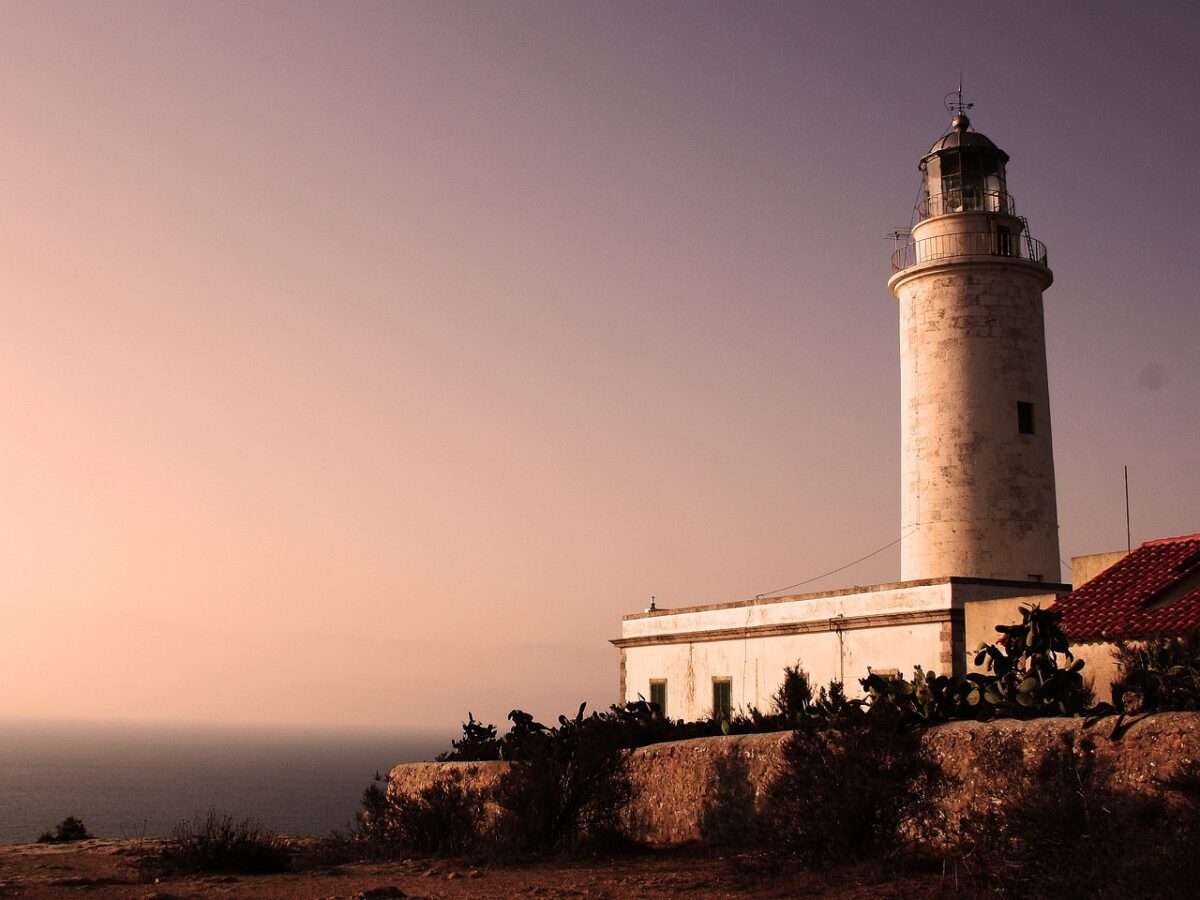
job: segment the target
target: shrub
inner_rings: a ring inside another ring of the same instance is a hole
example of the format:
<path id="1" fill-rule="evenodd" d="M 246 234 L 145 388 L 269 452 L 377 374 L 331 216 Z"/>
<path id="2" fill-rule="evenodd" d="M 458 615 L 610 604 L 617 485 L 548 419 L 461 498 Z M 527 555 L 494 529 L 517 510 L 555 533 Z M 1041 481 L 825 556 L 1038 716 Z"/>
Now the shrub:
<path id="1" fill-rule="evenodd" d="M 490 761 L 500 759 L 500 743 L 497 739 L 497 728 L 493 725 L 485 725 L 473 719 L 473 714 L 468 712 L 468 721 L 462 724 L 463 734 L 459 740 L 451 742 L 453 749 L 437 756 L 438 761 Z"/>
<path id="2" fill-rule="evenodd" d="M 1152 638 L 1145 643 L 1119 646 L 1115 654 L 1121 675 L 1112 686 L 1113 704 L 1119 711 L 1133 713 L 1141 711 L 1200 711 L 1200 634 L 1195 633 L 1185 636 Z"/>
<path id="3" fill-rule="evenodd" d="M 92 835 L 81 820 L 73 816 L 68 816 L 56 826 L 54 832 L 46 831 L 41 833 L 37 839 L 37 843 L 49 843 L 70 842 L 91 839 Z"/>
<path id="4" fill-rule="evenodd" d="M 415 795 L 390 796 L 383 778 L 378 773 L 373 783 L 365 789 L 362 802 L 363 810 L 357 814 L 357 829 L 350 835 L 367 857 L 386 858 L 400 855 L 441 856 L 459 855 L 479 847 L 484 805 L 479 792 L 463 786 L 461 774 L 455 772 L 426 786 Z"/>
<path id="5" fill-rule="evenodd" d="M 495 726 L 478 723 L 470 712 L 460 740 L 452 741 L 452 749 L 438 757 L 442 761 L 507 760 L 511 765 L 495 788 L 494 801 L 510 814 L 500 820 L 512 826 L 500 834 L 487 835 L 494 841 L 508 842 L 506 849 L 538 853 L 618 848 L 627 844 L 622 818 L 628 808 L 630 790 L 625 768 L 627 749 L 651 743 L 712 732 L 711 723 L 686 724 L 665 719 L 658 708 L 643 701 L 585 716 L 586 704 L 581 704 L 573 720 L 559 715 L 557 727 L 547 727 L 522 710 L 509 712 L 510 732 L 497 739 Z M 389 797 L 379 775 L 365 791 L 356 829 L 350 836 L 367 855 L 421 854 L 448 855 L 493 848 L 484 847 L 484 834 L 494 823 L 487 823 L 482 795 L 465 787 L 460 776 L 454 774 L 424 788 L 416 796 Z"/>
<path id="6" fill-rule="evenodd" d="M 630 785 L 626 770 L 626 749 L 638 735 L 640 710 L 628 714 L 616 707 L 610 713 L 585 716 L 582 704 L 574 720 L 559 716 L 559 728 L 547 729 L 519 711 L 514 711 L 511 749 L 515 758 L 497 787 L 496 802 L 513 814 L 516 826 L 515 841 L 518 849 L 528 852 L 575 852 L 600 849 L 617 849 L 627 845 L 620 814 L 630 801 Z"/>
<path id="7" fill-rule="evenodd" d="M 986 777 L 995 785 L 998 803 L 964 820 L 963 845 L 958 861 L 964 874 L 981 887 L 998 888 L 1007 896 L 1192 896 L 1200 865 L 1195 846 L 1200 835 L 1197 797 L 1185 768 L 1167 788 L 1175 793 L 1173 809 L 1163 796 L 1119 785 L 1110 764 L 1097 756 L 1092 741 L 1068 735 L 1048 752 L 1031 772 L 1014 741 L 1000 742 L 988 756 Z"/>
<path id="8" fill-rule="evenodd" d="M 785 666 L 783 681 L 772 698 L 772 707 L 774 712 L 790 725 L 796 722 L 799 717 L 808 711 L 814 698 L 808 675 L 800 668 L 800 664 L 798 660 L 796 666 Z"/>
<path id="9" fill-rule="evenodd" d="M 1082 715 L 1092 702 L 1091 692 L 1083 680 L 1084 661 L 1075 659 L 1069 648 L 1067 637 L 1059 625 L 1062 615 L 1061 611 L 1041 609 L 1036 606 L 1020 608 L 1023 620 L 1020 624 L 995 627 L 1004 636 L 1001 643 L 981 646 L 975 658 L 975 665 L 985 664 L 992 677 L 970 675 L 966 677 L 973 686 L 965 695 L 966 705 L 979 707 L 986 713 L 979 717 L 1004 716 L 1027 719 L 1041 716 Z M 1059 666 L 1058 658 L 1064 656 L 1066 667 Z"/>
<path id="10" fill-rule="evenodd" d="M 846 702 L 824 716 L 806 718 L 781 747 L 780 763 L 766 789 L 764 833 L 775 853 L 812 866 L 825 866 L 890 856 L 901 847 L 901 825 L 922 810 L 939 769 L 920 755 L 920 732 L 903 726 L 900 715 L 881 706 L 866 715 L 861 708 Z"/>
<path id="11" fill-rule="evenodd" d="M 999 718 L 1026 719 L 1057 716 L 1080 716 L 1103 711 L 1093 707 L 1094 695 L 1081 674 L 1085 661 L 1073 659 L 1065 634 L 1059 626 L 1061 612 L 1021 606 L 1022 623 L 996 626 L 1003 637 L 995 644 L 983 644 L 977 651 L 974 664 L 988 667 L 985 673 L 973 672 L 963 678 L 926 673 L 916 666 L 912 680 L 871 673 L 861 681 L 872 708 L 886 706 L 897 710 L 906 723 L 925 724 L 968 719 L 983 721 Z"/>
<path id="12" fill-rule="evenodd" d="M 452 742 L 452 749 L 439 755 L 438 761 L 525 760 L 540 752 L 540 743 L 545 739 L 556 740 L 566 736 L 572 725 L 565 716 L 559 716 L 559 728 L 549 728 L 517 708 L 509 713 L 510 730 L 503 738 L 496 738 L 496 726 L 479 723 L 469 712 L 468 722 L 463 723 L 463 737 Z M 606 712 L 593 714 L 587 720 L 600 719 L 613 741 L 626 749 L 630 749 L 654 743 L 722 734 L 720 723 L 714 720 L 687 722 L 665 718 L 658 707 L 640 699 L 621 706 L 614 705 Z M 753 710 L 754 718 L 738 717 L 737 722 L 742 731 L 778 730 L 778 726 L 770 728 L 755 727 L 755 723 L 761 726 L 765 718 Z M 576 716 L 581 721 L 584 704 Z"/>
<path id="13" fill-rule="evenodd" d="M 1162 785 L 1179 796 L 1193 813 L 1200 814 L 1200 760 L 1193 760 L 1187 761 L 1180 765 L 1174 775 L 1162 781 Z M 1200 825 L 1200 821 L 1194 824 Z"/>
<path id="14" fill-rule="evenodd" d="M 187 873 L 204 872 L 225 872 L 249 874 L 265 874 L 286 871 L 290 865 L 290 856 L 285 842 L 254 819 L 248 818 L 238 820 L 210 809 L 205 817 L 179 823 L 174 828 L 170 839 L 163 844 L 160 863 L 168 870 Z"/>

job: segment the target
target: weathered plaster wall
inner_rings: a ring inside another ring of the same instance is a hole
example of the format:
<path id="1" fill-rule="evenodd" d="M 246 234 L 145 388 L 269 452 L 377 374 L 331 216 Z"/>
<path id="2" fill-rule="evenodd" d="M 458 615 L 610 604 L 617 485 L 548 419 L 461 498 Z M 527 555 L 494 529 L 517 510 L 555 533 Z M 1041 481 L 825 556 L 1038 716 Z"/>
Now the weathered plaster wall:
<path id="1" fill-rule="evenodd" d="M 650 696 L 650 679 L 667 680 L 667 716 L 692 720 L 711 713 L 713 679 L 730 679 L 733 707 L 767 709 L 787 667 L 800 663 L 815 685 L 863 677 L 870 668 L 909 668 L 915 663 L 938 669 L 948 646 L 953 588 L 948 582 L 906 585 L 761 600 L 747 603 L 662 611 L 625 617 L 622 632 L 625 699 Z"/>
<path id="2" fill-rule="evenodd" d="M 1119 676 L 1119 669 L 1113 653 L 1117 645 L 1110 642 L 1097 641 L 1095 642 L 1071 642 L 1071 650 L 1075 657 L 1085 661 L 1083 672 L 1085 679 L 1092 685 L 1097 701 L 1111 702 L 1111 685 Z"/>
<path id="3" fill-rule="evenodd" d="M 911 670 L 913 662 L 935 669 L 940 668 L 943 642 L 943 624 L 936 623 L 773 637 L 639 647 L 626 650 L 626 696 L 634 700 L 639 693 L 648 698 L 650 679 L 667 679 L 667 716 L 691 720 L 707 717 L 711 711 L 713 679 L 731 678 L 732 705 L 737 708 L 769 709 L 771 698 L 783 680 L 784 667 L 800 664 L 817 686 L 834 679 L 853 682 L 851 692 L 856 692 L 856 679 L 866 675 L 869 667 Z"/>
<path id="4" fill-rule="evenodd" d="M 1018 620 L 1003 611 L 1033 597 L 1047 605 L 1054 597 L 1037 598 L 1043 589 L 1036 585 L 944 579 L 712 606 L 626 615 L 618 645 L 623 651 L 621 696 L 627 701 L 650 696 L 650 680 L 667 681 L 667 716 L 692 720 L 707 717 L 712 708 L 714 679 L 730 679 L 733 707 L 769 709 L 772 696 L 782 681 L 784 668 L 799 663 L 816 688 L 838 679 L 852 695 L 858 692 L 858 680 L 872 670 L 896 670 L 910 674 L 915 666 L 938 673 L 966 672 L 966 651 L 976 645 L 964 640 L 964 615 L 995 640 L 994 624 Z M 1013 597 L 993 613 L 1000 617 L 990 622 L 983 606 L 998 596 Z"/>
<path id="5" fill-rule="evenodd" d="M 986 666 L 975 667 L 972 659 L 981 643 L 995 644 L 1002 635 L 995 630 L 997 625 L 1020 623 L 1022 618 L 1020 611 L 1022 605 L 1036 604 L 1043 608 L 1051 606 L 1057 598 L 1056 593 L 1023 597 L 1012 597 L 977 601 L 964 605 L 964 645 L 967 671 L 986 671 Z"/>
<path id="6" fill-rule="evenodd" d="M 1073 557 L 1071 561 L 1072 576 L 1072 588 L 1078 588 L 1098 575 L 1128 555 L 1128 549 Z"/>
<path id="7" fill-rule="evenodd" d="M 1112 764 L 1119 782 L 1137 790 L 1154 791 L 1183 764 L 1200 758 L 1200 713 L 1170 713 L 1152 716 L 1135 724 L 1119 742 L 1107 739 L 1115 720 L 1108 719 L 1085 731 L 1081 719 L 1045 719 L 1028 722 L 1005 720 L 992 723 L 953 723 L 928 730 L 923 737 L 924 750 L 951 778 L 942 779 L 939 804 L 950 822 L 974 808 L 996 801 L 998 786 L 988 778 L 986 762 L 1013 740 L 1021 749 L 1026 771 L 1033 772 L 1046 753 L 1070 737 L 1079 745 L 1090 738 L 1096 757 Z M 636 798 L 626 817 L 634 825 L 634 838 L 650 844 L 669 844 L 702 839 L 705 812 L 719 779 L 735 774 L 748 780 L 757 804 L 763 802 L 766 786 L 778 767 L 780 744 L 788 738 L 786 733 L 709 738 L 653 745 L 632 752 L 630 770 Z M 465 782 L 491 792 L 509 764 L 495 763 L 417 763 L 398 766 L 390 773 L 389 790 L 394 796 L 413 793 L 435 780 L 458 772 Z"/>

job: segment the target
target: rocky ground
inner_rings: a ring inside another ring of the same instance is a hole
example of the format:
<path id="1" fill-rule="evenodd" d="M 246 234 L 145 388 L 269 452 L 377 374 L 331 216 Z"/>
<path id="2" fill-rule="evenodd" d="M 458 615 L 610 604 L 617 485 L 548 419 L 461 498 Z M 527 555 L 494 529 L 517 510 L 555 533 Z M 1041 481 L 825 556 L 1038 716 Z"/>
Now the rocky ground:
<path id="1" fill-rule="evenodd" d="M 655 851 L 609 859 L 540 861 L 516 864 L 409 860 L 382 863 L 326 864 L 300 862 L 300 870 L 278 875 L 249 876 L 207 875 L 157 876 L 151 861 L 156 847 L 155 841 L 89 840 L 80 843 L 0 846 L 0 897 L 89 898 L 138 898 L 144 900 L 199 897 L 310 898 L 446 897 L 451 898 L 534 897 L 664 898 L 669 897 L 781 897 L 890 898 L 935 897 L 951 888 L 939 875 L 888 877 L 873 867 L 844 869 L 829 873 L 762 873 L 750 858 L 730 858 L 689 848 Z"/>

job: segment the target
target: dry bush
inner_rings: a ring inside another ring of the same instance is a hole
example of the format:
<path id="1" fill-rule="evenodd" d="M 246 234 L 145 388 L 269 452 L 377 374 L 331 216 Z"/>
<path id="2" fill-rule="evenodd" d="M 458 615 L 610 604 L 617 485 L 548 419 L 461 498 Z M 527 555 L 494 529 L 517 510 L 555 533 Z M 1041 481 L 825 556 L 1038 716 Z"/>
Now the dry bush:
<path id="1" fill-rule="evenodd" d="M 961 853 L 952 861 L 964 887 L 999 891 L 1002 895 L 1017 897 L 1131 896 L 1192 897 L 1200 870 L 1197 840 L 1200 834 L 1200 777 L 1183 769 L 1177 784 L 1165 783 L 1163 791 L 1139 790 L 1118 783 L 1110 759 L 1097 755 L 1092 740 L 1064 736 L 1062 742 L 1050 748 L 1035 768 L 1027 767 L 1015 738 L 1002 739 L 984 756 L 984 777 L 995 786 L 995 802 L 963 819 Z"/>
<path id="2" fill-rule="evenodd" d="M 618 729 L 599 716 L 579 721 L 572 734 L 531 742 L 522 759 L 514 761 L 496 789 L 496 802 L 510 813 L 514 825 L 512 836 L 515 850 L 536 853 L 559 852 L 610 852 L 629 849 L 632 843 L 626 835 L 621 813 L 630 805 L 631 786 L 627 771 L 627 752 Z"/>
<path id="3" fill-rule="evenodd" d="M 904 822 L 922 815 L 941 771 L 922 755 L 919 731 L 899 728 L 896 716 L 875 714 L 826 724 L 812 723 L 797 729 L 781 748 L 781 760 L 766 790 L 762 833 L 774 854 L 812 866 L 827 866 L 893 857 L 909 844 L 901 834 Z"/>
<path id="4" fill-rule="evenodd" d="M 387 792 L 385 780 L 380 776 L 364 791 L 362 811 L 357 814 L 357 826 L 346 840 L 366 858 L 393 858 L 403 856 L 456 856 L 479 849 L 482 840 L 483 802 L 479 791 L 465 786 L 460 772 L 452 772 L 426 786 L 414 795 L 393 796 Z"/>
<path id="5" fill-rule="evenodd" d="M 48 830 L 41 833 L 37 838 L 37 843 L 54 843 L 79 841 L 89 839 L 93 837 L 81 820 L 74 816 L 68 816 L 58 824 L 53 832 Z"/>
<path id="6" fill-rule="evenodd" d="M 220 872 L 251 874 L 266 874 L 287 871 L 290 866 L 290 855 L 285 842 L 254 819 L 248 818 L 238 820 L 210 809 L 205 817 L 176 824 L 170 839 L 163 844 L 158 862 L 166 872 L 179 873 Z"/>

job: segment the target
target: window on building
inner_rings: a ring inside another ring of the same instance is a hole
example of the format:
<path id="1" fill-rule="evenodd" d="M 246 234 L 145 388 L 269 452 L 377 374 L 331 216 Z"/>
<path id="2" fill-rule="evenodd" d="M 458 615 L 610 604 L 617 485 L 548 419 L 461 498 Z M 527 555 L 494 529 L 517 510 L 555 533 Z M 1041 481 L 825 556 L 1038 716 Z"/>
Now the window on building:
<path id="1" fill-rule="evenodd" d="M 1013 255 L 1012 235 L 1010 227 L 997 225 L 995 229 L 995 237 L 996 241 L 995 250 L 995 255 L 1009 256 Z"/>
<path id="2" fill-rule="evenodd" d="M 1017 401 L 1017 415 L 1019 432 L 1022 434 L 1029 434 L 1031 435 L 1035 433 L 1034 422 L 1034 406 L 1032 402 Z"/>
<path id="3" fill-rule="evenodd" d="M 651 679 L 649 687 L 649 693 L 650 703 L 657 706 L 662 715 L 666 717 L 667 711 L 667 681 L 664 679 Z"/>
<path id="4" fill-rule="evenodd" d="M 732 692 L 732 678 L 713 678 L 713 699 L 712 708 L 714 720 L 730 720 L 732 706 L 731 702 Z"/>

